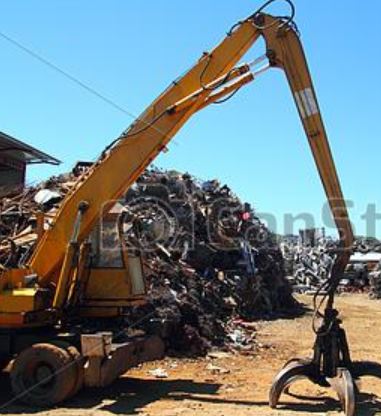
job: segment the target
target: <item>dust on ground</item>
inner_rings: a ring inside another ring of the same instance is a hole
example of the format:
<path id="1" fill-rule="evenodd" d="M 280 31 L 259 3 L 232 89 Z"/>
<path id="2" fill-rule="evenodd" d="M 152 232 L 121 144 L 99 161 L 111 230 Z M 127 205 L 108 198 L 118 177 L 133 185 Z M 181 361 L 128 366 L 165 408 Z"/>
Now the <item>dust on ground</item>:
<path id="1" fill-rule="evenodd" d="M 38 416 L 99 416 L 122 415 L 159 416 L 196 416 L 200 415 L 221 416 L 229 415 L 242 416 L 263 416 L 340 415 L 340 410 L 337 400 L 332 392 L 303 381 L 298 382 L 291 390 L 293 396 L 282 396 L 281 403 L 277 411 L 268 408 L 268 393 L 273 377 L 285 362 L 292 357 L 309 357 L 314 338 L 311 328 L 311 311 L 301 318 L 257 323 L 258 341 L 261 347 L 254 355 L 244 355 L 232 354 L 219 358 L 181 359 L 167 359 L 157 362 L 146 364 L 137 369 L 131 371 L 108 388 L 83 390 L 79 395 L 57 408 L 46 411 L 28 408 L 15 402 L 4 405 L 12 399 L 9 382 L 8 374 L 4 373 L 0 379 L 0 414 L 14 415 L 31 414 Z M 381 319 L 381 301 L 370 300 L 364 295 L 351 294 L 338 297 L 337 304 L 341 311 L 354 359 L 374 360 L 381 362 L 381 333 L 379 326 Z M 381 402 L 376 398 L 381 396 L 381 381 L 368 378 L 362 381 L 361 386 L 362 393 L 357 414 L 361 416 L 381 415 Z M 169 378 L 158 379 L 148 373 L 160 367 Z M 310 307 L 311 297 L 302 296 L 298 298 Z"/>

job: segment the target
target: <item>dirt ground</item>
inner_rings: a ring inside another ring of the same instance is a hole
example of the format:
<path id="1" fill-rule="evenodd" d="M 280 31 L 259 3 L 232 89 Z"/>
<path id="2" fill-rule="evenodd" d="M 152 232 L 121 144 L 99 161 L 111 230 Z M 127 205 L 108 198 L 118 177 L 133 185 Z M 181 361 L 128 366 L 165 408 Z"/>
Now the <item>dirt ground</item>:
<path id="1" fill-rule="evenodd" d="M 304 316 L 293 320 L 282 320 L 257 324 L 258 340 L 262 345 L 259 351 L 253 355 L 238 355 L 234 354 L 221 358 L 204 358 L 195 360 L 183 359 L 169 359 L 144 365 L 130 372 L 106 389 L 98 390 L 84 390 L 76 397 L 59 408 L 47 411 L 28 408 L 12 401 L 9 383 L 8 374 L 4 373 L 0 379 L 0 413 L 9 415 L 32 414 L 39 416 L 99 416 L 122 415 L 159 416 L 196 416 L 200 415 L 223 416 L 227 415 L 244 416 L 263 416 L 339 415 L 340 410 L 334 395 L 329 391 L 302 381 L 295 384 L 291 392 L 293 396 L 283 396 L 278 410 L 271 410 L 268 406 L 268 393 L 272 379 L 280 367 L 289 359 L 296 356 L 303 357 L 309 356 L 313 340 L 311 328 L 311 311 Z M 381 361 L 381 332 L 378 327 L 381 317 L 381 302 L 369 300 L 365 295 L 341 295 L 337 302 L 346 327 L 354 359 L 363 359 Z M 368 378 L 361 382 L 362 395 L 357 414 L 361 416 L 381 415 L 381 402 L 376 398 L 381 396 L 381 381 Z M 168 373 L 168 378 L 157 379 L 148 372 L 161 367 Z M 311 305 L 311 297 L 300 297 L 307 307 Z"/>

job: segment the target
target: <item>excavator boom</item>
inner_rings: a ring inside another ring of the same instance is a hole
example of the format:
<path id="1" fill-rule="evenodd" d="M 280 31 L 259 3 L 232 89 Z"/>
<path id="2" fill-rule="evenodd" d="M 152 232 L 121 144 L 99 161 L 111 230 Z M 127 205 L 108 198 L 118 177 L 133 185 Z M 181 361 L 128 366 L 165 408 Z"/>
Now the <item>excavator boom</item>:
<path id="1" fill-rule="evenodd" d="M 283 69 L 286 75 L 302 121 L 343 244 L 347 247 L 351 245 L 353 237 L 351 226 L 314 89 L 301 43 L 295 28 L 282 18 L 278 18 L 262 13 L 258 13 L 235 25 L 219 45 L 210 52 L 204 53 L 195 65 L 183 76 L 172 83 L 114 143 L 79 181 L 64 201 L 51 228 L 47 230 L 37 246 L 29 263 L 30 269 L 38 275 L 40 284 L 45 285 L 55 278 L 62 265 L 68 242 L 71 236 L 79 204 L 84 201 L 88 204 L 88 209 L 83 216 L 81 228 L 78 234 L 78 242 L 83 241 L 89 234 L 96 222 L 135 181 L 144 170 L 166 146 L 171 139 L 193 114 L 218 99 L 252 81 L 255 77 L 250 71 L 252 65 L 235 66 L 256 41 L 262 36 L 265 40 L 267 47 L 266 53 L 270 66 Z"/>

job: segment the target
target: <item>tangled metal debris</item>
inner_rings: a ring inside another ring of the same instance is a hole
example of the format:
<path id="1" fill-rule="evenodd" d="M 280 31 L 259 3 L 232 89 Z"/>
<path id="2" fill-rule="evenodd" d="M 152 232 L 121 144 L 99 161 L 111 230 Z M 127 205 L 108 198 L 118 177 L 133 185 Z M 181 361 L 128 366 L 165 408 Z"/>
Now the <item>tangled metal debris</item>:
<path id="1" fill-rule="evenodd" d="M 280 245 L 285 261 L 285 266 L 287 274 L 295 292 L 300 293 L 312 292 L 316 291 L 329 276 L 333 265 L 335 257 L 334 250 L 336 246 L 335 242 L 331 239 L 322 238 L 317 241 L 315 245 L 306 244 L 294 241 L 292 242 L 283 240 Z"/>
<path id="2" fill-rule="evenodd" d="M 322 237 L 313 239 L 313 243 L 304 241 L 300 236 L 288 236 L 282 238 L 280 245 L 284 257 L 286 273 L 294 291 L 300 293 L 314 293 L 328 277 L 333 265 L 338 242 L 331 238 Z M 341 292 L 368 292 L 371 298 L 381 298 L 381 244 L 376 238 L 357 238 L 353 247 L 353 254 L 342 277 L 338 290 Z M 303 233 L 307 231 L 315 231 L 313 230 L 304 230 Z"/>
<path id="3" fill-rule="evenodd" d="M 381 264 L 378 264 L 378 265 L 373 271 L 369 273 L 370 294 L 370 298 L 377 299 L 381 299 Z"/>
<path id="4" fill-rule="evenodd" d="M 190 355 L 205 353 L 211 345 L 229 346 L 234 349 L 249 350 L 253 348 L 255 335 L 254 327 L 244 324 L 255 318 L 273 316 L 298 311 L 297 305 L 292 296 L 291 287 L 285 277 L 283 258 L 275 237 L 258 218 L 249 204 L 242 203 L 226 185 L 221 186 L 217 180 L 201 182 L 187 174 L 152 169 L 144 174 L 126 196 L 127 209 L 125 235 L 132 248 L 138 247 L 146 256 L 146 274 L 149 284 L 150 299 L 148 305 L 132 310 L 132 321 L 151 312 L 155 311 L 155 320 L 167 340 L 169 349 L 185 352 Z"/>
<path id="5" fill-rule="evenodd" d="M 0 268 L 20 267 L 25 264 L 32 252 L 37 240 L 39 231 L 48 226 L 53 218 L 62 199 L 75 183 L 77 179 L 77 173 L 69 173 L 52 178 L 33 187 L 28 187 L 24 189 L 17 195 L 6 196 L 0 199 Z M 44 214 L 45 219 L 43 224 L 40 212 Z"/>
<path id="6" fill-rule="evenodd" d="M 292 295 L 291 287 L 285 276 L 283 257 L 274 235 L 269 232 L 250 206 L 241 202 L 226 185 L 221 186 L 217 180 L 204 182 L 198 181 L 190 175 L 152 168 L 142 175 L 120 203 L 123 207 L 123 229 L 127 247 L 132 250 L 139 250 L 144 256 L 145 273 L 149 288 L 148 304 L 128 310 L 126 320 L 132 324 L 146 316 L 153 317 L 148 321 L 143 319 L 142 329 L 158 329 L 167 343 L 168 349 L 194 355 L 206 352 L 212 345 L 229 346 L 247 351 L 253 348 L 256 329 L 247 322 L 258 317 L 269 317 L 299 311 Z M 83 169 L 77 166 L 72 172 L 52 178 L 15 196 L 3 198 L 0 203 L 0 267 L 19 267 L 26 263 L 32 252 L 38 237 L 39 229 L 48 227 L 65 195 L 72 188 Z M 42 210 L 45 216 L 45 222 L 41 223 L 39 214 Z"/>
<path id="7" fill-rule="evenodd" d="M 354 248 L 355 251 L 363 253 L 367 253 L 372 252 L 381 253 L 381 241 L 375 238 L 367 237 L 361 237 L 356 239 L 355 243 Z"/>

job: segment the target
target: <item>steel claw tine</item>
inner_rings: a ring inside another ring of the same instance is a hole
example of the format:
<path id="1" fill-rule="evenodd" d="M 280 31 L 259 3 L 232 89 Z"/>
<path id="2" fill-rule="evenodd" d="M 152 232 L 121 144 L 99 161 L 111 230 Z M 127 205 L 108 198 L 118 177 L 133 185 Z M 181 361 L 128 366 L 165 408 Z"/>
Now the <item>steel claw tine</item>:
<path id="1" fill-rule="evenodd" d="M 276 408 L 280 397 L 283 391 L 287 388 L 294 382 L 299 379 L 304 378 L 309 378 L 310 368 L 310 363 L 308 363 L 304 360 L 292 360 L 280 371 L 274 380 L 270 392 L 269 399 L 269 403 L 271 408 Z"/>
<path id="2" fill-rule="evenodd" d="M 346 416 L 355 416 L 355 411 L 356 401 L 355 386 L 353 378 L 350 372 L 347 368 L 337 368 L 337 376 L 332 378 L 327 378 L 327 380 L 333 389 L 337 394 L 341 403 Z"/>
<path id="3" fill-rule="evenodd" d="M 294 358 L 285 363 L 286 364 L 282 367 L 285 368 L 290 366 L 293 364 L 301 364 L 305 365 L 313 363 L 312 362 L 312 360 L 307 358 Z"/>

